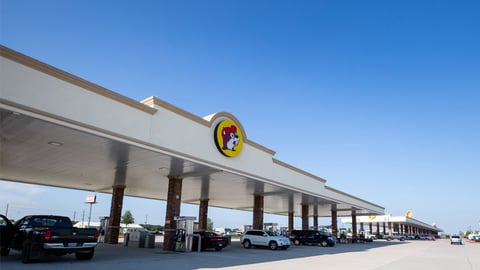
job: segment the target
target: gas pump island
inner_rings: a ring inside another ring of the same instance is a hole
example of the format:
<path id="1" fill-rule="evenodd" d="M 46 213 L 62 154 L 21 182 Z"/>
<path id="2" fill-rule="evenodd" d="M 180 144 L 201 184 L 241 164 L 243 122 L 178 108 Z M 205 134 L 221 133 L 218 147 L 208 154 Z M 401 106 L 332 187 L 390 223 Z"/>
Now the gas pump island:
<path id="1" fill-rule="evenodd" d="M 186 216 L 178 216 L 173 218 L 176 222 L 175 248 L 175 251 L 192 252 L 192 245 L 194 234 L 194 222 L 196 221 L 196 217 Z"/>

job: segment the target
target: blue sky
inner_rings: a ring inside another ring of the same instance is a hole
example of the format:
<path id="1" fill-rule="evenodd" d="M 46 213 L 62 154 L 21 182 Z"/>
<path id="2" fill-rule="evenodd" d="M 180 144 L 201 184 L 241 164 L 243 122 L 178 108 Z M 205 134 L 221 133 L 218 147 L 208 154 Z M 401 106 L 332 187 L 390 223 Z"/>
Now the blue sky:
<path id="1" fill-rule="evenodd" d="M 0 36 L 1 44 L 136 100 L 154 95 L 200 117 L 219 111 L 228 111 L 241 120 L 249 139 L 276 151 L 275 158 L 326 179 L 328 185 L 386 207 L 386 214 L 403 215 L 406 210 L 412 210 L 416 219 L 436 224 L 448 233 L 480 226 L 478 195 L 480 188 L 480 26 L 480 1 L 224 1 L 46 1 L 0 0 Z M 55 210 L 70 215 L 89 209 L 82 203 L 88 192 L 59 190 L 45 187 L 26 188 L 21 185 L 1 181 L 0 212 L 9 205 L 10 213 Z M 123 209 L 131 210 L 137 220 L 164 224 L 164 212 L 160 202 L 127 198 Z M 252 222 L 250 213 L 236 213 L 237 220 L 219 210 L 210 210 L 209 214 L 216 226 L 236 227 Z M 93 217 L 109 214 L 109 196 L 101 195 L 100 203 L 94 206 Z M 53 198 L 79 198 L 75 204 L 59 206 Z M 283 225 L 288 224 L 285 217 L 268 216 L 265 221 L 276 219 Z M 197 216 L 195 207 L 184 206 L 181 211 Z"/>

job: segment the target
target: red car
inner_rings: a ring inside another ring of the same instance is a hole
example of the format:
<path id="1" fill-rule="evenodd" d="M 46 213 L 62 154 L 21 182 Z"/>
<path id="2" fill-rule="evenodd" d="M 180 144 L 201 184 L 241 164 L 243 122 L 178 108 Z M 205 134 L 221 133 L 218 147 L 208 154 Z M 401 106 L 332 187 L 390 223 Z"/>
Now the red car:
<path id="1" fill-rule="evenodd" d="M 216 233 L 207 231 L 205 232 L 194 232 L 194 236 L 196 234 L 200 235 L 201 243 L 201 251 L 205 250 L 209 248 L 213 248 L 218 251 L 220 251 L 227 246 L 229 241 L 227 237 L 218 235 Z M 192 243 L 192 251 L 196 251 L 198 247 L 198 237 L 194 237 Z"/>
<path id="2" fill-rule="evenodd" d="M 427 240 L 435 241 L 436 240 L 435 236 L 431 235 L 430 234 L 427 238 Z"/>

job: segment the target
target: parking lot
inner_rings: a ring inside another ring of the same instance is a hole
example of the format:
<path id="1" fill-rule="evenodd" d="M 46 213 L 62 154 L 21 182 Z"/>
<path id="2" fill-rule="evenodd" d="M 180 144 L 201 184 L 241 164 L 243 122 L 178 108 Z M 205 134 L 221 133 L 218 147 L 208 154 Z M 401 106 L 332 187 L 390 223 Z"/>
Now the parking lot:
<path id="1" fill-rule="evenodd" d="M 66 269 L 70 270 L 101 269 L 125 270 L 130 269 L 173 269 L 177 270 L 200 269 L 292 269 L 300 267 L 304 269 L 357 269 L 393 270 L 398 269 L 447 270 L 480 270 L 480 244 L 465 243 L 461 245 L 450 245 L 449 240 L 425 241 L 388 241 L 378 240 L 371 243 L 345 244 L 338 244 L 334 247 L 300 246 L 293 246 L 285 251 L 280 250 L 274 251 L 267 249 L 244 249 L 237 241 L 233 241 L 232 245 L 219 252 L 213 250 L 199 253 L 164 252 L 161 248 L 161 243 L 156 243 L 156 249 L 128 247 L 121 245 L 98 244 L 94 258 L 90 261 L 76 261 L 73 254 L 61 257 L 52 257 L 40 262 L 26 265 L 21 263 L 19 253 L 13 250 L 10 255 L 1 259 L 0 268 L 12 270 L 17 269 Z"/>

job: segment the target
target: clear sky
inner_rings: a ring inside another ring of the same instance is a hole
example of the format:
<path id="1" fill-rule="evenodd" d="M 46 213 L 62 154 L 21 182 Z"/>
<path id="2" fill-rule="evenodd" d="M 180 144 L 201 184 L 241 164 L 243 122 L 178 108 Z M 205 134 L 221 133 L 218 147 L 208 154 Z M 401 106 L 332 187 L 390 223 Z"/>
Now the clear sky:
<path id="1" fill-rule="evenodd" d="M 399 1 L 291 1 L 287 0 L 223 1 L 176 1 L 0 0 L 0 38 L 3 45 L 136 100 L 155 96 L 201 117 L 220 111 L 230 112 L 239 119 L 250 139 L 277 152 L 275 158 L 326 179 L 328 185 L 385 207 L 388 214 L 401 215 L 411 209 L 415 218 L 428 223 L 435 223 L 449 234 L 480 227 L 480 1 L 405 0 Z M 65 190 L 0 182 L 0 213 L 9 205 L 9 216 L 40 212 L 53 212 L 78 217 L 89 208 L 83 203 L 89 192 Z M 164 224 L 164 202 L 126 198 L 123 210 L 131 210 L 137 222 Z M 251 213 L 225 214 L 223 210 L 209 210 L 215 226 L 232 228 L 251 223 Z M 100 194 L 99 203 L 93 207 L 92 218 L 108 215 L 110 196 Z M 265 222 L 276 220 L 282 225 L 287 226 L 287 217 L 267 216 Z M 184 206 L 181 214 L 198 215 L 196 207 Z"/>

